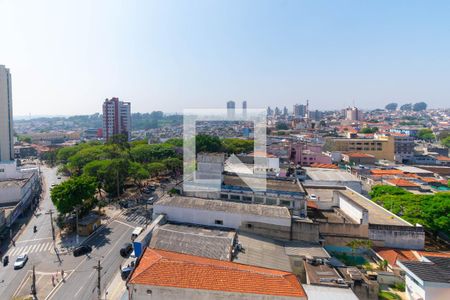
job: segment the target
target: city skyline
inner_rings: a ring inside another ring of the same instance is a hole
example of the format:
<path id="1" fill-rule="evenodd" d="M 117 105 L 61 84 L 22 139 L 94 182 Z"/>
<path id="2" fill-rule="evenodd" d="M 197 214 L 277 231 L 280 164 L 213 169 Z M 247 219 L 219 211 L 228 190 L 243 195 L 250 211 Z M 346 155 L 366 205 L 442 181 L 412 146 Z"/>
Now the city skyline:
<path id="1" fill-rule="evenodd" d="M 0 28 L 4 43 L 0 50 L 0 63 L 10 68 L 13 79 L 14 114 L 18 116 L 39 115 L 70 115 L 100 112 L 97 103 L 111 95 L 134 102 L 134 111 L 144 112 L 158 110 L 172 113 L 181 112 L 183 108 L 222 108 L 224 102 L 248 100 L 250 108 L 266 107 L 275 102 L 281 102 L 288 107 L 310 98 L 312 110 L 337 109 L 354 104 L 361 109 L 380 108 L 390 102 L 403 103 L 425 101 L 432 108 L 445 108 L 450 90 L 445 80 L 449 76 L 450 62 L 447 57 L 450 44 L 445 37 L 450 24 L 446 15 L 449 3 L 435 1 L 433 6 L 418 2 L 384 2 L 362 5 L 356 1 L 346 2 L 346 5 L 308 1 L 285 1 L 213 2 L 138 2 L 134 5 L 122 5 L 118 2 L 69 2 L 63 3 L 48 1 L 44 3 L 28 3 L 26 7 L 16 2 L 1 2 L 0 8 L 5 14 L 5 21 L 9 26 Z"/>

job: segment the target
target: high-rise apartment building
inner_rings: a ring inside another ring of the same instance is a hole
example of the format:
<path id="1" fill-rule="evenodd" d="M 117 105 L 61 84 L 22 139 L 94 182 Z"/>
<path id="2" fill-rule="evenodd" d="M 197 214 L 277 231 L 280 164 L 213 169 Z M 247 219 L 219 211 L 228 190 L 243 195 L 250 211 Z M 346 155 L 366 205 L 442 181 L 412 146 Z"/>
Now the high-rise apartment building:
<path id="1" fill-rule="evenodd" d="M 348 120 L 353 121 L 357 121 L 361 119 L 360 116 L 361 118 L 358 108 L 354 107 L 348 107 L 345 111 L 345 119 Z"/>
<path id="2" fill-rule="evenodd" d="M 109 100 L 105 99 L 103 106 L 103 136 L 106 140 L 110 139 L 113 135 L 122 134 L 126 135 L 129 141 L 131 134 L 131 102 L 126 102 L 120 101 L 115 97 Z"/>
<path id="3" fill-rule="evenodd" d="M 14 160 L 13 137 L 13 125 L 12 102 L 11 77 L 9 70 L 4 65 L 0 65 L 0 162 L 8 162 Z"/>
<path id="4" fill-rule="evenodd" d="M 248 117 L 247 116 L 247 101 L 243 101 L 242 104 L 242 113 L 244 118 Z"/>
<path id="5" fill-rule="evenodd" d="M 294 105 L 293 110 L 294 117 L 299 118 L 304 118 L 306 115 L 307 109 L 306 105 L 299 104 L 295 104 L 297 105 Z"/>
<path id="6" fill-rule="evenodd" d="M 235 102 L 233 101 L 228 101 L 227 104 L 227 114 L 229 119 L 233 119 L 235 116 Z"/>

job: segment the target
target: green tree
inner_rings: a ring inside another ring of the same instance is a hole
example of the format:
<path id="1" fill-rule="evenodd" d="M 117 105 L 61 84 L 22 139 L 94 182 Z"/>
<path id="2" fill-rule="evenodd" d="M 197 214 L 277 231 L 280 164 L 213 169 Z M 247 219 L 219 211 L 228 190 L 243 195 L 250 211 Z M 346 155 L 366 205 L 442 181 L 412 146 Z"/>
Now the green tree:
<path id="1" fill-rule="evenodd" d="M 385 260 L 382 260 L 378 262 L 378 266 L 379 270 L 384 271 L 386 271 L 389 264 L 387 260 L 383 259 Z"/>
<path id="2" fill-rule="evenodd" d="M 450 234 L 450 193 L 436 193 L 432 195 L 418 195 L 403 191 L 402 193 L 400 188 L 388 186 L 375 186 L 370 193 L 373 201 L 413 224 L 419 223 L 435 234 L 441 231 L 447 234 Z"/>
<path id="3" fill-rule="evenodd" d="M 196 145 L 196 151 L 197 153 L 204 152 L 222 152 L 223 148 L 222 143 L 219 137 L 215 136 L 200 134 L 198 135 L 197 135 L 195 139 Z"/>
<path id="4" fill-rule="evenodd" d="M 400 110 L 405 111 L 411 111 L 412 109 L 412 105 L 410 102 L 409 104 L 405 104 L 400 107 Z"/>
<path id="5" fill-rule="evenodd" d="M 130 150 L 130 154 L 134 161 L 141 163 L 145 163 L 158 161 L 167 158 L 175 156 L 174 147 L 170 145 L 166 144 L 141 144 L 143 145 L 138 145 L 134 147 Z"/>
<path id="6" fill-rule="evenodd" d="M 108 141 L 107 143 L 110 144 L 114 144 L 118 146 L 122 149 L 129 149 L 130 147 L 130 145 L 128 141 L 128 136 L 124 134 L 116 134 L 118 135 L 113 135 Z"/>
<path id="7" fill-rule="evenodd" d="M 287 124 L 283 122 L 280 122 L 276 124 L 276 129 L 279 130 L 288 130 L 289 128 L 288 124 Z"/>
<path id="8" fill-rule="evenodd" d="M 379 128 L 378 130 L 378 127 L 374 127 L 370 128 L 371 127 L 364 127 L 366 128 L 362 128 L 360 131 L 360 133 L 366 134 L 370 134 L 378 132 Z"/>
<path id="9" fill-rule="evenodd" d="M 51 191 L 51 199 L 57 210 L 61 214 L 66 214 L 72 212 L 76 206 L 81 205 L 86 205 L 92 203 L 96 190 L 96 186 L 95 179 L 85 176 L 81 176 L 79 177 L 74 177 L 67 180 L 58 185 L 54 186 Z"/>
<path id="10" fill-rule="evenodd" d="M 86 147 L 80 150 L 76 153 L 68 158 L 67 166 L 70 171 L 80 176 L 82 170 L 84 166 L 90 162 L 104 158 L 105 152 L 102 146 L 92 146 L 90 147 Z"/>
<path id="11" fill-rule="evenodd" d="M 167 158 L 162 161 L 162 162 L 165 166 L 166 169 L 173 174 L 179 174 L 183 169 L 183 162 L 181 159 L 177 158 Z"/>
<path id="12" fill-rule="evenodd" d="M 253 151 L 254 147 L 254 141 L 252 140 L 247 140 L 236 138 L 227 138 L 222 140 L 223 150 L 229 154 L 233 154 L 248 153 Z"/>
<path id="13" fill-rule="evenodd" d="M 386 105 L 385 108 L 386 110 L 391 111 L 395 111 L 397 109 L 398 105 L 397 103 L 390 103 Z"/>
<path id="14" fill-rule="evenodd" d="M 130 178 L 132 178 L 135 184 L 140 188 L 142 187 L 142 181 L 149 178 L 149 173 L 147 169 L 142 166 L 142 164 L 135 162 L 131 162 L 129 168 L 129 174 Z"/>
<path id="15" fill-rule="evenodd" d="M 183 139 L 179 138 L 172 138 L 163 143 L 165 144 L 177 147 L 183 147 Z"/>
<path id="16" fill-rule="evenodd" d="M 395 186 L 385 185 L 374 185 L 369 193 L 370 197 L 373 198 L 379 197 L 385 195 L 399 195 L 412 194 L 401 188 Z"/>
<path id="17" fill-rule="evenodd" d="M 90 162 L 84 166 L 83 170 L 83 174 L 91 177 L 96 179 L 97 189 L 98 194 L 102 197 L 102 190 L 104 187 L 107 180 L 108 180 L 107 175 L 107 170 L 112 161 L 109 160 L 98 160 Z"/>
<path id="18" fill-rule="evenodd" d="M 441 144 L 448 148 L 450 148 L 450 136 L 447 137 L 441 140 Z"/>
<path id="19" fill-rule="evenodd" d="M 433 133 L 431 129 L 425 128 L 424 129 L 420 129 L 417 135 L 418 138 L 423 140 L 430 141 L 435 139 L 435 135 Z"/>
<path id="20" fill-rule="evenodd" d="M 158 162 L 154 162 L 146 165 L 146 168 L 150 176 L 153 177 L 157 176 L 161 174 L 165 171 L 167 170 L 165 165 L 162 163 Z"/>
<path id="21" fill-rule="evenodd" d="M 413 105 L 413 110 L 416 111 L 421 111 L 426 110 L 427 106 L 428 105 L 424 102 L 418 102 Z"/>

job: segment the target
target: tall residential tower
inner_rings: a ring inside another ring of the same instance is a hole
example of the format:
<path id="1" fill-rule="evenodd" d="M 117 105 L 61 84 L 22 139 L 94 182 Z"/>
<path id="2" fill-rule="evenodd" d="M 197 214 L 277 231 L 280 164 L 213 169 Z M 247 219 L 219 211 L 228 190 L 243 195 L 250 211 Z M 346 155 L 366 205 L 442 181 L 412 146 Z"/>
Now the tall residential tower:
<path id="1" fill-rule="evenodd" d="M 123 102 L 115 97 L 110 99 L 111 100 L 106 99 L 103 104 L 103 137 L 107 140 L 113 136 L 119 134 L 123 134 L 127 136 L 129 141 L 131 137 L 131 106 L 130 102 Z"/>
<path id="2" fill-rule="evenodd" d="M 0 65 L 0 162 L 8 162 L 14 160 L 13 137 L 13 125 L 12 102 L 11 77 L 9 70 L 4 65 Z"/>

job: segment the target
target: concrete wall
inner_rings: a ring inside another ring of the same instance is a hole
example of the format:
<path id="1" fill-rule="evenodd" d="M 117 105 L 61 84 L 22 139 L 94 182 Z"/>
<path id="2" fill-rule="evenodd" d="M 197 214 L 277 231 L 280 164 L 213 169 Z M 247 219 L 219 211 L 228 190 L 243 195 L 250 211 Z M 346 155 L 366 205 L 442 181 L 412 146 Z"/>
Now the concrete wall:
<path id="1" fill-rule="evenodd" d="M 334 186 L 345 186 L 359 193 L 362 193 L 362 185 L 361 181 L 349 181 L 329 180 L 331 181 L 325 180 L 306 180 L 304 184 L 310 186 L 319 186 L 317 187 L 324 186 L 329 186 L 327 187 Z"/>
<path id="2" fill-rule="evenodd" d="M 239 227 L 238 231 L 252 233 L 257 234 L 263 236 L 281 240 L 290 240 L 290 227 L 285 226 L 281 226 L 268 224 L 256 222 L 243 222 L 242 226 Z"/>
<path id="3" fill-rule="evenodd" d="M 199 209 L 185 208 L 166 206 L 155 204 L 153 212 L 155 218 L 155 215 L 166 214 L 169 221 L 188 223 L 210 226 L 226 227 L 236 229 L 240 228 L 245 222 L 249 222 L 262 223 L 290 227 L 291 225 L 291 218 L 286 218 L 268 217 L 264 216 L 245 214 L 241 214 L 222 211 L 201 210 Z M 216 221 L 222 221 L 222 224 L 217 224 Z"/>
<path id="4" fill-rule="evenodd" d="M 368 237 L 368 225 L 353 224 L 347 223 L 319 223 L 319 230 L 321 235 L 324 235 L 342 237 L 361 238 L 363 239 Z"/>
<path id="5" fill-rule="evenodd" d="M 351 199 L 340 193 L 335 191 L 334 193 L 333 191 L 333 198 L 337 199 L 337 201 L 339 204 L 339 208 L 348 216 L 354 221 L 359 224 L 368 224 L 368 211 L 360 205 L 353 201 Z"/>
<path id="6" fill-rule="evenodd" d="M 395 226 L 385 225 L 379 225 L 369 224 L 369 238 L 373 241 L 375 246 L 390 247 L 395 248 L 408 249 L 423 250 L 425 242 L 425 235 L 424 231 L 422 227 Z"/>
<path id="7" fill-rule="evenodd" d="M 310 222 L 308 222 L 301 220 L 293 220 L 292 225 L 292 240 L 308 241 L 313 242 L 319 242 L 319 224 Z"/>
<path id="8" fill-rule="evenodd" d="M 235 293 L 218 291 L 206 290 L 187 289 L 168 287 L 141 285 L 130 285 L 129 291 L 131 300 L 191 300 L 208 300 L 212 299 L 219 300 L 269 300 L 273 299 L 280 300 L 294 300 L 307 299 L 307 297 L 283 297 L 270 295 L 254 294 Z"/>

